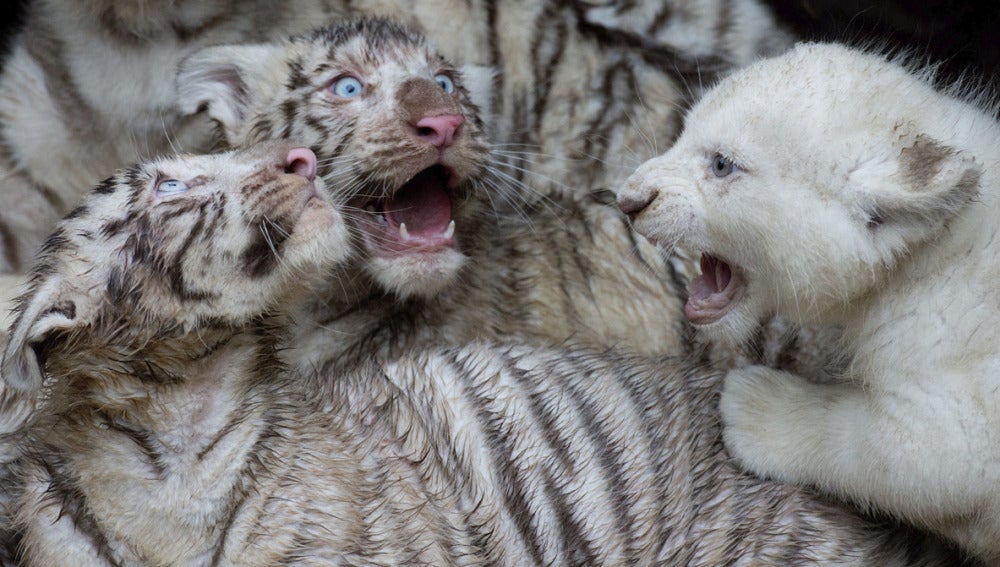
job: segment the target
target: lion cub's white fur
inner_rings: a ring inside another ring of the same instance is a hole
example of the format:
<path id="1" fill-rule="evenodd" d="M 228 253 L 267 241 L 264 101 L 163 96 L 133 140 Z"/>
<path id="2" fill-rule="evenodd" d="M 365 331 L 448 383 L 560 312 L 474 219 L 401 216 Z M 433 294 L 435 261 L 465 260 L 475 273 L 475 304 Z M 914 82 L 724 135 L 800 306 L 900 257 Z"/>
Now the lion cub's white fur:
<path id="1" fill-rule="evenodd" d="M 707 278 L 694 283 L 687 315 L 708 334 L 740 340 L 760 317 L 774 311 L 801 322 L 842 325 L 848 380 L 820 386 L 795 375 L 757 366 L 734 371 L 727 376 L 721 403 L 728 449 L 755 473 L 819 487 L 949 536 L 985 561 L 1000 563 L 1000 288 L 996 283 L 1000 260 L 997 220 L 1000 216 L 1000 128 L 992 116 L 972 104 L 934 90 L 929 78 L 876 55 L 834 45 L 806 44 L 781 57 L 761 62 L 724 80 L 691 111 L 686 130 L 671 151 L 640 166 L 618 198 L 639 231 L 663 243 L 679 242 L 705 252 Z"/>

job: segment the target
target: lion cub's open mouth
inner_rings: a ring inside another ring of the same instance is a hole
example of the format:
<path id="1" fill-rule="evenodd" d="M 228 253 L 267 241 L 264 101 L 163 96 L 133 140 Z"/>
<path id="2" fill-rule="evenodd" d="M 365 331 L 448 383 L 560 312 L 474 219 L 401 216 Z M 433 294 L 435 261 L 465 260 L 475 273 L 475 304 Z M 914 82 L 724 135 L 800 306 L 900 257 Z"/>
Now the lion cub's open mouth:
<path id="1" fill-rule="evenodd" d="M 434 165 L 420 172 L 386 198 L 372 199 L 359 204 L 368 214 L 361 219 L 370 251 L 380 256 L 393 257 L 420 252 L 431 253 L 455 247 L 455 223 L 452 219 L 452 190 L 450 186 L 453 177 L 448 169 L 440 165 Z"/>
<path id="2" fill-rule="evenodd" d="M 737 303 L 742 299 L 746 286 L 742 271 L 719 258 L 707 253 L 702 253 L 700 261 L 702 274 L 691 281 L 689 285 L 689 296 L 685 308 L 685 313 L 690 322 L 697 325 L 705 325 L 719 320 Z"/>

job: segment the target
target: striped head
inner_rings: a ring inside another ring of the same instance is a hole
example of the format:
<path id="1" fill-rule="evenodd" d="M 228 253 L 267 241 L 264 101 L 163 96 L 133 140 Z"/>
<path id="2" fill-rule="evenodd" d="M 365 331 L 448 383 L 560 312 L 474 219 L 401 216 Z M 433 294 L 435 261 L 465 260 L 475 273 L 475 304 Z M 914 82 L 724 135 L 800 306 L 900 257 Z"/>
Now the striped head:
<path id="1" fill-rule="evenodd" d="M 30 276 L 29 291 L 21 297 L 3 361 L 3 406 L 19 393 L 33 395 L 42 384 L 46 359 L 113 350 L 121 360 L 140 353 L 144 356 L 172 341 L 208 335 L 207 330 L 233 333 L 244 328 L 270 310 L 309 291 L 309 279 L 316 280 L 346 256 L 347 228 L 315 175 L 316 160 L 312 151 L 276 141 L 252 148 L 218 155 L 167 157 L 124 170 L 97 186 L 61 223 L 43 247 Z"/>
<path id="2" fill-rule="evenodd" d="M 467 257 L 461 252 L 461 241 L 472 234 L 488 164 L 488 147 L 482 136 L 483 124 L 471 93 L 490 88 L 478 84 L 489 75 L 473 68 L 459 71 L 428 46 L 423 35 L 385 19 L 359 19 L 276 44 L 212 47 L 197 53 L 182 63 L 177 85 L 183 113 L 206 111 L 219 125 L 227 144 L 235 146 L 279 137 L 308 143 L 320 157 L 320 170 L 330 189 L 349 204 L 348 222 L 355 228 L 357 259 L 379 287 L 403 297 L 432 295 L 454 280 Z"/>

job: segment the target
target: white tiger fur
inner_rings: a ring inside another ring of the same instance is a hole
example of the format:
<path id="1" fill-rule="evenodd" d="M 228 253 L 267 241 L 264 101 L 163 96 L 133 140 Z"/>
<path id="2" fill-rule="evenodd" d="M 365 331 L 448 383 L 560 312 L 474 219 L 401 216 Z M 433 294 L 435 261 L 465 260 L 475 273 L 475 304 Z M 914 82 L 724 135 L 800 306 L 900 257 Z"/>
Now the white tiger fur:
<path id="1" fill-rule="evenodd" d="M 318 153 L 328 186 L 352 207 L 347 216 L 356 232 L 352 277 L 330 282 L 298 320 L 296 348 L 287 352 L 295 366 L 308 367 L 366 357 L 380 348 L 400 352 L 419 340 L 440 339 L 457 344 L 475 338 L 517 337 L 547 344 L 571 338 L 605 345 L 622 344 L 643 352 L 678 353 L 683 347 L 681 302 L 671 282 L 671 269 L 650 244 L 633 238 L 622 214 L 587 195 L 572 194 L 503 214 L 490 207 L 495 200 L 523 198 L 498 174 L 482 134 L 483 122 L 470 96 L 489 92 L 489 73 L 459 73 L 414 31 L 385 19 L 362 19 L 331 27 L 283 43 L 213 47 L 193 55 L 183 66 L 178 80 L 182 103 L 187 110 L 203 109 L 219 123 L 227 143 L 235 145 L 282 137 L 310 145 Z M 421 117 L 444 112 L 465 116 L 450 145 L 437 148 L 413 133 Z M 348 100 L 330 91 L 342 77 L 355 77 L 364 90 Z M 426 228 L 417 240 L 406 240 L 399 227 L 407 216 Z M 438 74 L 451 77 L 455 91 L 446 94 L 434 80 Z M 455 221 L 453 238 L 443 240 L 431 233 L 447 232 L 448 215 Z M 406 206 L 406 214 L 391 211 Z M 664 312 L 673 314 L 664 325 Z"/>
<path id="2" fill-rule="evenodd" d="M 582 317 L 603 323 L 592 335 L 603 344 L 620 344 L 623 337 L 635 338 L 631 322 L 617 315 L 621 307 L 599 305 L 599 296 L 635 297 L 652 289 L 657 296 L 670 295 L 670 311 L 677 314 L 692 261 L 682 254 L 668 266 L 645 241 L 635 238 L 616 216 L 595 205 L 590 193 L 618 186 L 632 167 L 670 143 L 679 130 L 680 113 L 716 74 L 787 46 L 790 39 L 756 0 L 683 0 L 607 3 L 506 0 L 502 2 L 367 0 L 342 4 L 336 0 L 297 0 L 279 3 L 250 0 L 171 1 L 167 0 L 36 0 L 29 9 L 28 24 L 14 41 L 15 49 L 0 80 L 0 133 L 10 154 L 2 167 L 14 172 L 0 187 L 7 206 L 0 215 L 0 235 L 4 243 L 0 272 L 9 271 L 26 260 L 56 217 L 69 209 L 80 191 L 113 169 L 172 146 L 193 149 L 205 145 L 202 125 L 166 106 L 174 87 L 161 79 L 181 56 L 207 44 L 260 41 L 312 26 L 342 14 L 386 14 L 406 19 L 426 31 L 452 60 L 489 65 L 496 70 L 490 104 L 483 107 L 498 144 L 494 155 L 510 163 L 501 175 L 529 184 L 536 193 L 568 201 L 569 212 L 537 211 L 550 205 L 533 197 L 528 226 L 507 220 L 505 230 L 520 233 L 538 232 L 537 241 L 573 242 L 597 238 L 602 244 L 577 254 L 558 245 L 549 250 L 507 246 L 508 252 L 545 258 L 531 269 L 548 275 L 548 289 L 525 291 L 527 280 L 515 282 L 529 297 L 523 325 L 532 336 L 561 339 L 582 327 L 567 311 L 583 311 Z M 810 354 L 779 326 L 765 334 L 752 359 L 807 362 Z M 671 323 L 637 348 L 665 352 L 696 349 L 680 318 L 669 318 Z M 648 263 L 653 275 L 607 278 L 607 274 L 645 271 Z M 653 311 L 639 304 L 629 310 L 642 316 Z M 29 142 L 45 131 L 44 148 Z M 511 207 L 495 201 L 491 206 L 510 212 Z M 502 263 L 510 260 L 498 252 L 491 256 Z M 565 232 L 551 225 L 567 223 Z"/>
<path id="3" fill-rule="evenodd" d="M 421 353 L 390 361 L 372 361 L 350 372 L 304 376 L 288 371 L 277 359 L 285 337 L 281 309 L 303 298 L 307 286 L 346 255 L 346 225 L 310 182 L 316 164 L 308 150 L 274 143 L 238 153 L 165 159 L 124 171 L 98 187 L 58 228 L 37 262 L 4 358 L 5 394 L 43 390 L 40 405 L 20 432 L 16 516 L 17 561 L 26 566 L 359 564 L 496 565 L 586 564 L 591 565 L 954 565 L 955 558 L 913 533 L 868 522 L 804 490 L 740 474 L 724 455 L 713 405 L 718 375 L 668 358 L 649 361 L 610 351 L 479 345 Z"/>
<path id="4" fill-rule="evenodd" d="M 742 0 L 691 0 L 590 2 L 586 0 L 563 2 L 547 0 L 479 0 L 430 3 L 418 1 L 374 0 L 364 10 L 412 22 L 452 61 L 489 66 L 497 70 L 493 92 L 497 95 L 491 110 L 496 130 L 491 133 L 514 165 L 528 170 L 510 172 L 544 193 L 616 188 L 643 161 L 666 148 L 679 132 L 681 112 L 700 94 L 703 81 L 711 81 L 716 74 L 746 64 L 763 55 L 777 53 L 791 46 L 791 36 L 781 29 L 762 2 Z M 456 33 L 454 20 L 440 14 L 455 15 L 470 23 Z"/>
<path id="5" fill-rule="evenodd" d="M 705 278 L 695 283 L 686 313 L 707 333 L 742 340 L 762 315 L 776 311 L 798 321 L 841 325 L 848 364 L 844 382 L 818 385 L 788 373 L 762 367 L 734 370 L 727 376 L 721 402 L 727 446 L 748 469 L 765 476 L 811 485 L 905 519 L 950 538 L 991 564 L 1000 564 L 1000 364 L 996 273 L 1000 266 L 997 220 L 1000 209 L 1000 129 L 993 112 L 933 88 L 927 72 L 914 71 L 877 55 L 836 45 L 811 44 L 755 65 L 723 81 L 692 110 L 686 130 L 670 151 L 640 167 L 619 198 L 641 232 L 664 243 L 677 241 L 704 251 Z"/>
<path id="6" fill-rule="evenodd" d="M 656 26 L 646 35 L 603 14 L 591 14 L 590 4 L 524 1 L 492 2 L 385 0 L 285 0 L 33 0 L 0 75 L 1 193 L 8 206 L 0 210 L 0 272 L 16 272 L 26 264 L 55 221 L 73 207 L 85 189 L 117 167 L 179 148 L 200 150 L 209 139 L 201 122 L 192 123 L 174 111 L 171 72 L 182 57 L 206 45 L 264 40 L 306 30 L 348 14 L 384 14 L 401 17 L 423 28 L 456 60 L 494 65 L 505 70 L 497 80 L 505 111 L 500 128 L 517 144 L 527 143 L 559 158 L 547 161 L 546 174 L 604 170 L 565 165 L 593 155 L 616 161 L 602 150 L 611 139 L 621 140 L 630 152 L 643 152 L 647 138 L 667 141 L 676 131 L 676 114 L 671 104 L 686 98 L 676 81 L 694 77 L 694 60 L 717 67 L 744 63 L 755 55 L 785 45 L 770 15 L 753 0 L 735 1 L 742 18 L 729 18 L 732 1 L 647 3 L 638 12 L 656 11 Z M 646 108 L 631 94 L 638 83 L 654 105 Z M 623 4 L 615 13 L 620 20 L 637 9 Z M 624 102 L 612 104 L 601 93 L 613 94 Z M 559 69 L 556 79 L 538 74 Z M 638 128 L 624 127 L 631 120 L 638 120 Z M 615 170 L 620 180 L 626 170 Z"/>
<path id="7" fill-rule="evenodd" d="M 119 167 L 179 148 L 194 150 L 207 148 L 211 131 L 205 122 L 182 117 L 174 111 L 173 71 L 180 59 L 198 48 L 216 43 L 280 37 L 306 29 L 341 13 L 337 2 L 322 0 L 295 0 L 279 3 L 263 0 L 218 1 L 182 0 L 34 0 L 29 4 L 24 28 L 18 33 L 0 76 L 0 192 L 5 206 L 0 209 L 0 273 L 22 272 L 56 221 L 74 207 L 85 191 Z"/>

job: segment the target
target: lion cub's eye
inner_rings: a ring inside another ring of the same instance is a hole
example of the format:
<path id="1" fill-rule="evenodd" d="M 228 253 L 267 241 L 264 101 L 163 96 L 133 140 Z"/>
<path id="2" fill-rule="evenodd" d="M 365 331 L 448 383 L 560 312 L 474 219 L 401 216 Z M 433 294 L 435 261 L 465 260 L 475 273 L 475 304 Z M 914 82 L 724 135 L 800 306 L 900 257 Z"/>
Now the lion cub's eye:
<path id="1" fill-rule="evenodd" d="M 454 90 L 454 84 L 452 79 L 448 75 L 442 74 L 437 74 L 434 78 L 437 83 L 441 86 L 445 93 L 451 94 Z"/>
<path id="2" fill-rule="evenodd" d="M 716 153 L 712 158 L 711 167 L 713 174 L 717 177 L 721 178 L 730 175 L 736 168 L 736 167 L 732 160 L 720 154 Z"/>
<path id="3" fill-rule="evenodd" d="M 158 195 L 167 195 L 181 193 L 186 191 L 189 189 L 188 185 L 181 181 L 176 179 L 166 179 L 159 182 L 156 189 Z"/>

